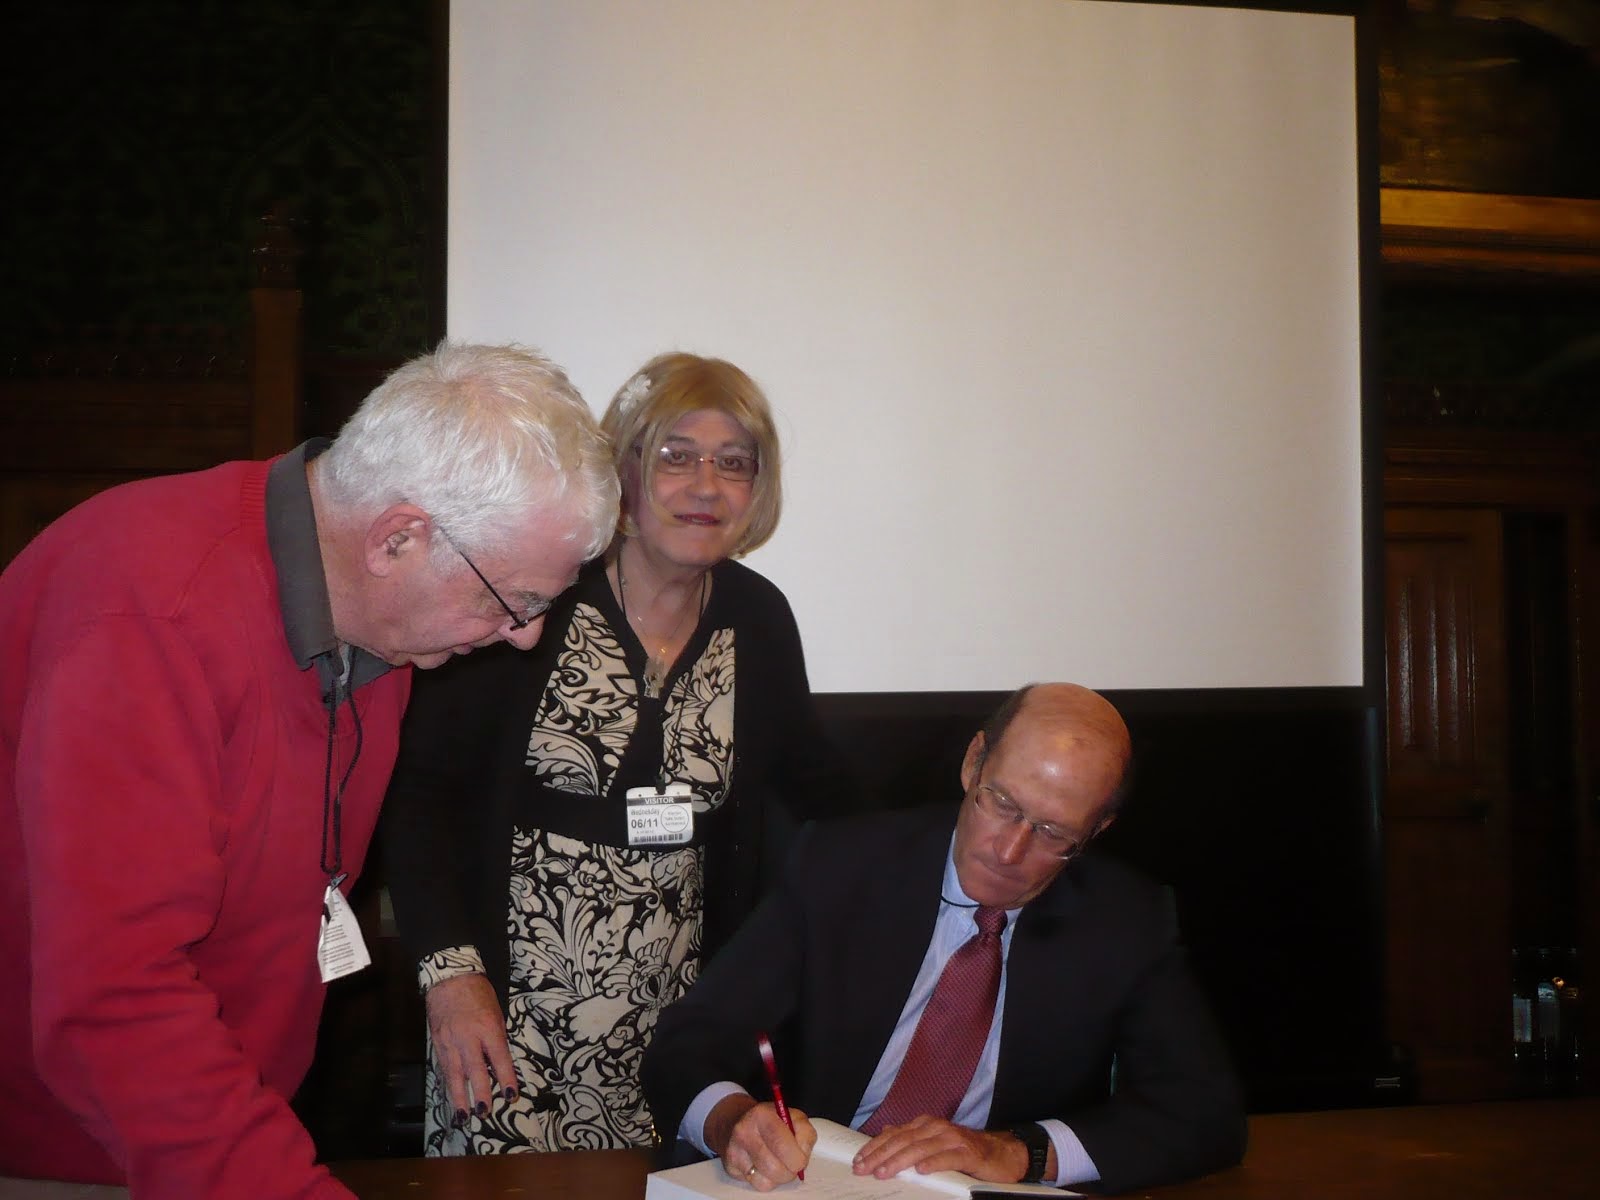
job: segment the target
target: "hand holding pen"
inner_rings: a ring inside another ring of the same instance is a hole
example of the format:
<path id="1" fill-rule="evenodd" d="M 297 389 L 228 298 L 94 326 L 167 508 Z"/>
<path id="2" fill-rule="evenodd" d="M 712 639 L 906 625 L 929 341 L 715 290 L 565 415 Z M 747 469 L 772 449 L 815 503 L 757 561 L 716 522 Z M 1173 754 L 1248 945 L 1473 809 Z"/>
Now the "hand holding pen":
<path id="1" fill-rule="evenodd" d="M 765 1032 L 759 1032 L 758 1037 L 758 1048 L 772 1095 L 774 1106 L 779 1116 L 788 1127 L 791 1134 L 795 1133 L 795 1127 L 782 1093 L 781 1083 L 776 1066 L 775 1058 L 769 1037 Z M 805 1172 L 801 1170 L 796 1173 L 799 1180 L 804 1181 Z"/>

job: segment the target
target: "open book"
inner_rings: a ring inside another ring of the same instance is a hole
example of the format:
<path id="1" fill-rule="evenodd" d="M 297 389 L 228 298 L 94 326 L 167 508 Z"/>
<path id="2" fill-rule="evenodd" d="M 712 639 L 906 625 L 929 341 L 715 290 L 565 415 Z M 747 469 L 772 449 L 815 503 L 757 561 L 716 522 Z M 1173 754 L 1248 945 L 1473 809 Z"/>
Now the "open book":
<path id="1" fill-rule="evenodd" d="M 969 1197 L 975 1189 L 997 1196 L 1040 1196 L 1069 1197 L 1081 1194 L 1036 1184 L 986 1182 L 958 1172 L 919 1174 L 912 1169 L 886 1180 L 854 1175 L 850 1165 L 856 1153 L 869 1139 L 865 1134 L 825 1119 L 811 1119 L 818 1136 L 804 1182 L 794 1181 L 765 1194 L 778 1195 L 793 1193 L 818 1200 L 925 1200 L 932 1196 Z M 723 1171 L 720 1160 L 709 1161 L 652 1173 L 647 1180 L 646 1200 L 747 1200 L 758 1193 L 742 1179 L 734 1179 Z"/>

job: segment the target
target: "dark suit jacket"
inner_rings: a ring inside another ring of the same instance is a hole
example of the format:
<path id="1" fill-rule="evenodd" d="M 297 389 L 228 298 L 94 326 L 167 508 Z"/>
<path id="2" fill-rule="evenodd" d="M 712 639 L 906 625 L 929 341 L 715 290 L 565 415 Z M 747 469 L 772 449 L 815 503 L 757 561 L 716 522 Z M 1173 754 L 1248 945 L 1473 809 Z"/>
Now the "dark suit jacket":
<path id="1" fill-rule="evenodd" d="M 1069 865 L 1018 917 L 1007 961 L 1006 1001 L 989 1126 L 996 1129 L 1053 1117 L 1071 1126 L 1096 1164 L 1105 1190 L 1120 1191 L 1196 1176 L 1240 1161 L 1245 1138 L 1242 1096 L 1225 1049 L 1185 964 L 1168 893 L 1114 860 L 1090 853 Z M 663 1013 L 642 1067 L 646 1094 L 662 1136 L 673 1138 L 688 1105 L 706 1085 L 730 1079 L 765 1097 L 755 1039 L 759 1030 L 773 1031 L 788 1102 L 810 1114 L 849 1124 L 903 1007 L 931 939 L 956 808 L 945 806 L 874 814 L 807 828 L 798 839 L 783 880 L 683 998 Z"/>

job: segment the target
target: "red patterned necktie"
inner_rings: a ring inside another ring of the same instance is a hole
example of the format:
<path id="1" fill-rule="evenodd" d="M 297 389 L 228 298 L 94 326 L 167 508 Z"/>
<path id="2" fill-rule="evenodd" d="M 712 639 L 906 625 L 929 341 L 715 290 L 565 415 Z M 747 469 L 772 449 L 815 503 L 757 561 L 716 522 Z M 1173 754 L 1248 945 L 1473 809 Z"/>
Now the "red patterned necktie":
<path id="1" fill-rule="evenodd" d="M 919 1020 L 913 1038 L 894 1081 L 882 1103 L 860 1129 L 872 1136 L 891 1125 L 902 1124 L 923 1113 L 952 1119 L 969 1086 L 991 1026 L 1002 970 L 1001 935 L 1006 923 L 1005 909 L 980 906 L 974 914 L 979 933 L 960 946 L 948 961 Z"/>

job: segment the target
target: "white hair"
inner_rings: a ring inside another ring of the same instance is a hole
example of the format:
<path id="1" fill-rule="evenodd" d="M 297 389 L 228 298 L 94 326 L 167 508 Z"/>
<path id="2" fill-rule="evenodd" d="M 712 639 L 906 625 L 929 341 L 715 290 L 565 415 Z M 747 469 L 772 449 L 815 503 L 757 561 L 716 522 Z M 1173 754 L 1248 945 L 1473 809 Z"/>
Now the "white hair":
<path id="1" fill-rule="evenodd" d="M 342 506 L 378 511 L 404 501 L 425 510 L 454 546 L 468 553 L 496 553 L 511 539 L 517 526 L 535 514 L 553 514 L 573 525 L 570 537 L 587 560 L 599 554 L 614 533 L 620 491 L 609 448 L 596 420 L 563 371 L 542 356 L 521 347 L 446 343 L 399 368 L 369 394 L 320 459 L 328 499 Z M 449 554 L 440 538 L 433 551 Z"/>

